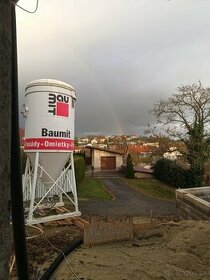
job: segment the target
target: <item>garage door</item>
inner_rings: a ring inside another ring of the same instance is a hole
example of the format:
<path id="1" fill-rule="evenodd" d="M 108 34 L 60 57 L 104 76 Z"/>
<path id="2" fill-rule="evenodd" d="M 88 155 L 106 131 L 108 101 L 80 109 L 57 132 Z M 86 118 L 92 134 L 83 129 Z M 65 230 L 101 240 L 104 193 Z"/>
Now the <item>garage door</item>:
<path id="1" fill-rule="evenodd" d="M 101 170 L 116 170 L 116 157 L 101 157 Z"/>

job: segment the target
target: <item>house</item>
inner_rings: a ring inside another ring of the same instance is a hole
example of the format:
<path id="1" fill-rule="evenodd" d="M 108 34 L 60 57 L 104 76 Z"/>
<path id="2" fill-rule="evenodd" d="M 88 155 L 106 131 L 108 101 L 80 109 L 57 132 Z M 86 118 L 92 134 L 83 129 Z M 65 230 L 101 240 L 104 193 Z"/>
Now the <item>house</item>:
<path id="1" fill-rule="evenodd" d="M 132 145 L 128 145 L 127 153 L 135 154 L 138 155 L 139 158 L 144 157 L 151 155 L 153 150 L 152 147 L 148 146 L 144 146 Z"/>
<path id="2" fill-rule="evenodd" d="M 146 146 L 155 147 L 158 148 L 159 146 L 159 142 L 146 142 L 141 145 Z"/>
<path id="3" fill-rule="evenodd" d="M 89 141 L 89 139 L 87 138 L 79 138 L 79 142 L 84 143 L 88 143 Z"/>
<path id="4" fill-rule="evenodd" d="M 169 152 L 164 153 L 163 156 L 165 158 L 171 160 L 176 160 L 182 156 L 182 155 L 176 147 L 170 147 L 168 151 Z"/>
<path id="5" fill-rule="evenodd" d="M 106 142 L 107 141 L 105 137 L 101 136 L 97 137 L 97 139 L 98 143 L 102 144 Z"/>
<path id="6" fill-rule="evenodd" d="M 117 151 L 123 154 L 125 154 L 127 149 L 127 147 L 123 144 L 115 143 L 111 143 L 113 144 L 109 144 L 108 148 L 113 151 Z"/>
<path id="7" fill-rule="evenodd" d="M 120 152 L 93 146 L 87 146 L 85 150 L 85 155 L 86 163 L 87 165 L 91 165 L 94 169 L 95 171 L 106 170 L 115 170 L 119 171 L 123 163 L 123 156 L 124 154 Z"/>
<path id="8" fill-rule="evenodd" d="M 135 139 L 137 139 L 139 138 L 135 135 L 129 135 L 131 136 L 127 136 L 126 139 L 127 141 L 131 141 Z"/>
<path id="9" fill-rule="evenodd" d="M 96 145 L 100 148 L 106 149 L 107 148 L 107 144 L 104 144 L 100 143 Z"/>
<path id="10" fill-rule="evenodd" d="M 91 144 L 94 145 L 98 143 L 98 142 L 95 138 L 91 140 Z"/>

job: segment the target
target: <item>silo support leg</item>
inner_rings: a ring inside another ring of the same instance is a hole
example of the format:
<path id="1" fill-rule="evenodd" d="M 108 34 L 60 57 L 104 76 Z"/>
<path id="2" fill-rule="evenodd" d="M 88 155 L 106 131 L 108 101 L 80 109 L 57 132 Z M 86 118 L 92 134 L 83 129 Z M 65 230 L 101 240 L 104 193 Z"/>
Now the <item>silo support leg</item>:
<path id="1" fill-rule="evenodd" d="M 33 210 L 34 212 L 33 206 L 34 208 L 35 193 L 37 178 L 38 167 L 39 157 L 39 152 L 36 152 L 35 160 L 34 171 L 33 179 L 32 184 L 31 198 L 29 212 L 29 222 L 32 221 L 33 217 Z"/>
<path id="2" fill-rule="evenodd" d="M 28 156 L 27 158 L 26 165 L 24 175 L 22 176 L 23 180 L 22 178 L 23 194 L 23 201 L 26 201 L 27 200 L 28 192 L 30 191 L 29 188 L 29 170 L 30 164 Z"/>
<path id="3" fill-rule="evenodd" d="M 78 200 L 77 195 L 76 184 L 75 175 L 74 162 L 73 153 L 71 153 L 71 162 L 72 178 L 72 187 L 73 191 L 72 191 L 74 198 L 75 211 L 77 212 L 79 211 L 78 206 Z"/>

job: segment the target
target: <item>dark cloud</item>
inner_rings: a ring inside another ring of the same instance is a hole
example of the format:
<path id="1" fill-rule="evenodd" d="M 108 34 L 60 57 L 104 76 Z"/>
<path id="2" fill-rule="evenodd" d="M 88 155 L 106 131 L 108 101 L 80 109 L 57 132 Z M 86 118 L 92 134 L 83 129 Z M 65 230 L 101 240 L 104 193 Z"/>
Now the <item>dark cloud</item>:
<path id="1" fill-rule="evenodd" d="M 154 121 L 148 111 L 158 99 L 171 95 L 179 84 L 195 82 L 201 80 L 205 85 L 209 85 L 209 79 L 210 65 L 208 61 L 210 54 L 210 39 L 209 35 L 210 19 L 210 2 L 206 0 L 201 1 L 191 0 L 175 0 L 171 1 L 159 0 L 118 0 L 112 1 L 100 0 L 78 1 L 68 0 L 40 0 L 39 10 L 33 16 L 17 10 L 20 105 L 23 101 L 24 86 L 30 81 L 39 78 L 55 78 L 71 84 L 76 88 L 78 98 L 76 112 L 76 134 L 88 134 L 92 132 L 108 134 L 129 133 L 142 133 L 147 123 Z M 35 2 L 20 0 L 19 4 L 30 8 Z"/>

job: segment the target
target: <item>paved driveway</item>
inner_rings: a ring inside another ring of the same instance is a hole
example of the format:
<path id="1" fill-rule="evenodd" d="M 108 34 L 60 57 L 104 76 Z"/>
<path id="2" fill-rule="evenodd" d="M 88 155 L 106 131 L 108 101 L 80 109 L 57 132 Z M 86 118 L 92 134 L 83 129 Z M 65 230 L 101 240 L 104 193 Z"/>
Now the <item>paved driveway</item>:
<path id="1" fill-rule="evenodd" d="M 177 216 L 176 203 L 174 202 L 161 200 L 147 196 L 135 189 L 130 187 L 123 182 L 121 178 L 104 178 L 100 180 L 102 180 L 109 191 L 114 194 L 116 200 L 108 201 L 98 201 L 94 200 L 84 201 L 79 202 L 79 209 L 82 213 L 82 215 L 105 216 L 108 217 L 117 217 L 144 216 L 148 217 L 152 214 L 153 217 L 162 216 Z"/>

